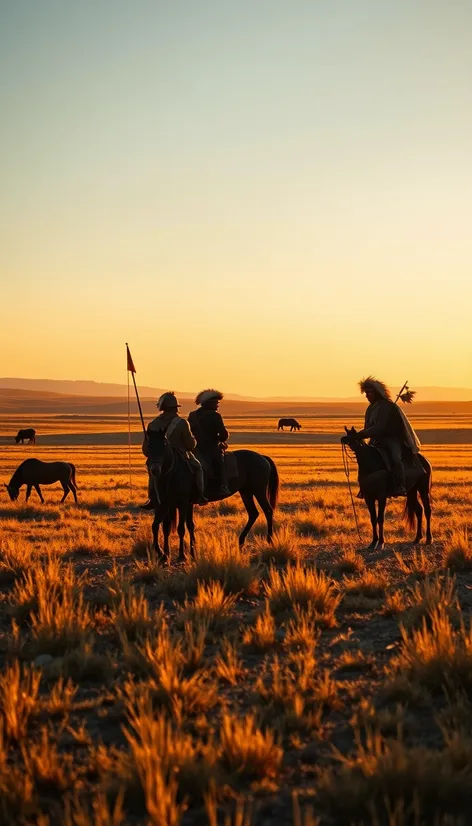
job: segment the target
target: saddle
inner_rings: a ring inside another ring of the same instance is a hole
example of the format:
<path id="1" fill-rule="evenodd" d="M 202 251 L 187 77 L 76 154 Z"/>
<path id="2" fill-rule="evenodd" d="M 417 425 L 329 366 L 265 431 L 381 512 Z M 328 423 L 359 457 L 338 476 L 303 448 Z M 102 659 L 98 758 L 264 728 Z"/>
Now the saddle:
<path id="1" fill-rule="evenodd" d="M 375 444 L 375 447 L 382 459 L 384 467 L 367 475 L 359 475 L 358 479 L 360 490 L 357 498 L 364 498 L 363 489 L 367 486 L 375 485 L 386 476 L 388 477 L 388 496 L 391 496 L 395 486 L 395 481 L 391 459 L 387 448 Z M 407 492 L 413 486 L 425 471 L 418 457 L 409 450 L 403 450 L 403 464 L 405 472 L 406 488 Z"/>
<path id="2" fill-rule="evenodd" d="M 237 460 L 235 454 L 230 452 L 225 452 L 224 456 L 224 460 L 227 479 L 230 480 L 238 476 Z M 210 457 L 206 456 L 197 451 L 198 460 L 199 459 L 203 468 L 205 479 L 210 481 L 216 478 L 214 467 Z"/>

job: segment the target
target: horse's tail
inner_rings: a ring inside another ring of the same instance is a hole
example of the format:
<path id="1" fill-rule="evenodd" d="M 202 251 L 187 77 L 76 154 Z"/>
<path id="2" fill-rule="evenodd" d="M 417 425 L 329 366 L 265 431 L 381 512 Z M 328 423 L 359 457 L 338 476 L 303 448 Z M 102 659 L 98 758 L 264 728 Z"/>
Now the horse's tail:
<path id="1" fill-rule="evenodd" d="M 76 482 L 76 468 L 74 464 L 69 462 L 70 463 L 68 463 L 71 469 L 71 473 L 70 480 L 73 484 L 76 488 L 77 487 Z"/>
<path id="2" fill-rule="evenodd" d="M 268 486 L 268 499 L 270 504 L 272 508 L 275 508 L 277 503 L 279 490 L 279 476 L 277 468 L 274 462 L 270 457 L 266 456 L 266 460 L 269 462 L 270 468 L 270 472 Z"/>
<path id="3" fill-rule="evenodd" d="M 403 517 L 410 529 L 413 529 L 415 526 L 415 517 L 416 515 L 415 506 L 417 502 L 416 487 L 411 491 L 409 491 L 406 499 Z"/>

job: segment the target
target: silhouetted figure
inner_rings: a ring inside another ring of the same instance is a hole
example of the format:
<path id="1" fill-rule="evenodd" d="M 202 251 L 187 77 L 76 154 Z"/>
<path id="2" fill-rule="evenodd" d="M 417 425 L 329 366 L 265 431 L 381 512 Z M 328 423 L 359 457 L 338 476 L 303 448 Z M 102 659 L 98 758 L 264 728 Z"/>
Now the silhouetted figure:
<path id="1" fill-rule="evenodd" d="M 157 500 L 152 528 L 154 549 L 161 563 L 167 564 L 169 560 L 169 537 L 172 527 L 177 521 L 178 511 L 179 562 L 185 559 L 184 543 L 185 532 L 187 527 L 190 537 L 190 556 L 195 557 L 195 528 L 193 518 L 193 504 L 195 500 L 195 478 L 186 462 L 173 449 L 162 431 L 156 431 L 153 449 L 159 471 L 156 480 Z M 275 464 L 271 458 L 249 450 L 238 450 L 226 455 L 231 458 L 234 469 L 230 474 L 229 482 L 230 490 L 229 495 L 239 492 L 247 512 L 247 522 L 239 537 L 241 547 L 259 514 L 255 501 L 256 500 L 267 520 L 267 541 L 271 543 L 273 530 L 273 513 L 277 500 L 279 484 L 278 472 Z M 163 552 L 159 547 L 158 536 L 160 524 L 163 524 L 164 544 Z M 211 502 L 222 499 L 218 489 L 212 497 L 210 487 L 208 494 Z"/>
<path id="2" fill-rule="evenodd" d="M 25 438 L 30 443 L 35 444 L 35 439 L 36 433 L 35 429 L 31 428 L 25 429 L 20 429 L 14 440 L 17 444 L 21 441 L 23 445 Z"/>
<path id="3" fill-rule="evenodd" d="M 281 418 L 278 423 L 277 430 L 284 430 L 284 427 L 290 427 L 291 432 L 295 430 L 298 431 L 301 429 L 301 426 L 297 420 L 293 418 Z"/>
<path id="4" fill-rule="evenodd" d="M 372 528 L 372 541 L 369 549 L 382 549 L 384 545 L 384 517 L 387 499 L 392 493 L 392 478 L 384 457 L 379 449 L 366 443 L 355 429 L 345 427 L 346 435 L 341 438 L 342 443 L 349 446 L 354 452 L 358 463 L 361 498 L 364 498 L 369 511 Z M 414 542 L 418 543 L 422 537 L 422 525 L 423 509 L 426 517 L 426 544 L 431 544 L 431 499 L 430 494 L 432 478 L 432 467 L 425 457 L 418 453 L 415 457 L 415 462 L 408 467 L 405 479 L 407 494 L 405 513 L 408 523 L 412 527 L 416 516 L 417 530 Z M 418 492 L 423 504 L 423 508 L 418 499 Z"/>
<path id="5" fill-rule="evenodd" d="M 359 382 L 361 392 L 365 394 L 369 403 L 365 416 L 364 429 L 357 434 L 360 439 L 369 438 L 372 446 L 386 450 L 391 461 L 395 482 L 395 487 L 391 495 L 396 496 L 406 496 L 406 489 L 404 459 L 404 453 L 409 454 L 407 458 L 415 456 L 419 453 L 421 445 L 406 416 L 398 405 L 392 401 L 390 391 L 383 382 L 370 376 Z"/>
<path id="6" fill-rule="evenodd" d="M 76 471 L 74 464 L 66 462 L 43 462 L 34 458 L 26 460 L 17 468 L 6 487 L 11 500 L 17 501 L 22 486 L 26 484 L 26 501 L 28 501 L 33 486 L 43 504 L 44 500 L 41 492 L 40 485 L 48 485 L 59 481 L 65 491 L 60 503 L 64 502 L 69 492 L 71 491 L 77 504 L 76 483 L 75 477 Z"/>
<path id="7" fill-rule="evenodd" d="M 195 402 L 200 408 L 190 413 L 188 419 L 192 433 L 196 440 L 198 456 L 203 458 L 203 463 L 207 462 L 217 479 L 220 487 L 220 496 L 223 498 L 230 495 L 224 459 L 224 454 L 229 433 L 226 429 L 221 415 L 218 411 L 219 403 L 223 398 L 223 394 L 219 391 L 214 389 L 206 389 L 197 395 Z"/>
<path id="8" fill-rule="evenodd" d="M 173 392 L 165 392 L 159 398 L 156 405 L 161 414 L 148 425 L 142 448 L 143 453 L 147 458 L 147 464 L 149 476 L 148 492 L 149 500 L 141 507 L 145 510 L 153 510 L 157 503 L 156 492 L 156 477 L 159 473 L 158 460 L 154 447 L 157 436 L 164 435 L 173 449 L 186 461 L 195 476 L 199 495 L 197 504 L 206 504 L 207 500 L 204 495 L 204 481 L 203 470 L 200 462 L 193 453 L 196 446 L 196 442 L 190 431 L 188 422 L 179 416 L 178 411 L 180 405 L 177 398 Z"/>

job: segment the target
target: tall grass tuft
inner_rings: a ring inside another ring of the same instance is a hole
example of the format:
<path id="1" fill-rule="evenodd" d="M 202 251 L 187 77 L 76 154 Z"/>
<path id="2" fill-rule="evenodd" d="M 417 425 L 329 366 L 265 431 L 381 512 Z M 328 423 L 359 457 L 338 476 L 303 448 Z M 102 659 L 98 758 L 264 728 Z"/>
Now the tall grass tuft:
<path id="1" fill-rule="evenodd" d="M 4 724 L 4 735 L 8 740 L 20 741 L 26 736 L 30 719 L 34 715 L 38 700 L 38 695 L 41 678 L 41 673 L 35 670 L 26 664 L 22 667 L 17 659 L 11 666 L 7 666 L 0 675 L 0 711 Z"/>
<path id="2" fill-rule="evenodd" d="M 457 529 L 450 533 L 444 544 L 443 557 L 445 566 L 458 571 L 464 571 L 472 569 L 472 545 L 469 539 L 468 531 L 467 527 L 461 529 Z"/>
<path id="3" fill-rule="evenodd" d="M 261 537 L 255 537 L 252 543 L 253 550 L 258 561 L 266 564 L 271 563 L 278 565 L 284 565 L 290 562 L 295 562 L 300 560 L 304 555 L 299 536 L 296 533 L 289 525 L 284 525 L 274 532 L 272 542 L 269 546 L 266 539 Z"/>
<path id="4" fill-rule="evenodd" d="M 257 615 L 254 625 L 248 627 L 244 630 L 243 637 L 243 644 L 257 651 L 262 651 L 273 646 L 276 641 L 276 627 L 275 620 L 271 612 L 268 600 L 265 603 L 264 611 Z"/>
<path id="5" fill-rule="evenodd" d="M 442 691 L 444 685 L 465 690 L 472 689 L 472 628 L 466 628 L 463 620 L 458 631 L 454 628 L 445 606 L 439 605 L 428 616 L 423 618 L 421 628 L 408 631 L 401 627 L 402 642 L 398 655 L 391 663 L 391 676 L 399 675 L 432 690 Z"/>
<path id="6" fill-rule="evenodd" d="M 220 733 L 221 757 L 223 764 L 230 770 L 251 779 L 272 778 L 276 776 L 280 768 L 283 756 L 283 749 L 276 742 L 273 732 L 268 730 L 264 732 L 258 727 L 252 714 L 240 719 L 226 713 L 222 717 Z"/>
<path id="7" fill-rule="evenodd" d="M 270 568 L 268 581 L 263 583 L 264 590 L 272 610 L 277 613 L 298 607 L 310 608 L 319 624 L 329 627 L 336 625 L 335 613 L 340 601 L 340 596 L 336 591 L 334 582 L 327 577 L 325 573 L 314 568 L 305 568 L 299 565 L 288 567 L 284 572 L 279 572 L 274 568 Z"/>
<path id="8" fill-rule="evenodd" d="M 256 586 L 259 574 L 257 568 L 251 564 L 248 552 L 238 546 L 236 538 L 227 532 L 222 532 L 217 535 L 205 534 L 200 541 L 198 558 L 194 567 L 189 570 L 187 578 L 189 587 L 196 591 L 198 583 L 205 583 L 216 582 L 223 586 L 227 592 L 237 594 L 243 592 L 252 592 Z"/>

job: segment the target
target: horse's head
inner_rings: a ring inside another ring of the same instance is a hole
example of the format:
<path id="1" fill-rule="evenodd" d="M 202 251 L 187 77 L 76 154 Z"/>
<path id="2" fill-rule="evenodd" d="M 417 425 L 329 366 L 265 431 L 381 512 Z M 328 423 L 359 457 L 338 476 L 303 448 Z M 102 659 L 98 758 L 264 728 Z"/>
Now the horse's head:
<path id="1" fill-rule="evenodd" d="M 14 442 L 18 444 L 20 442 L 20 438 L 21 438 L 19 434 L 18 435 L 14 437 Z"/>
<path id="2" fill-rule="evenodd" d="M 164 465 L 168 464 L 170 447 L 163 430 L 148 430 L 148 455 L 151 471 L 156 480 L 160 478 Z"/>
<path id="3" fill-rule="evenodd" d="M 350 429 L 345 426 L 346 435 L 341 437 L 341 443 L 347 445 L 354 450 L 358 447 L 363 444 L 363 440 L 359 436 L 355 428 L 351 427 Z"/>
<path id="4" fill-rule="evenodd" d="M 11 501 L 16 501 L 19 495 L 20 490 L 10 484 L 5 484 L 5 486 L 8 492 Z"/>

